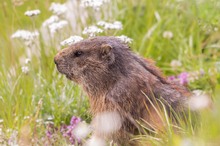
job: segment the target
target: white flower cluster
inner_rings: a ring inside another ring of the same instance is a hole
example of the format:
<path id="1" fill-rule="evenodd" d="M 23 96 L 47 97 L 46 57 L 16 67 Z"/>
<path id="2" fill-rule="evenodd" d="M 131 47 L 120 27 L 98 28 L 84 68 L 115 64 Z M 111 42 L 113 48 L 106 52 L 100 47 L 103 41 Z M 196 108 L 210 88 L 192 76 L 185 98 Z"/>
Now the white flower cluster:
<path id="1" fill-rule="evenodd" d="M 83 31 L 82 33 L 85 34 L 89 35 L 89 37 L 93 37 L 97 35 L 95 34 L 101 33 L 104 31 L 96 26 L 88 26 L 90 27 L 86 27 Z"/>
<path id="2" fill-rule="evenodd" d="M 127 43 L 132 43 L 133 39 L 130 38 L 124 35 L 120 35 L 122 36 L 116 36 L 116 38 L 120 39 L 122 42 Z"/>
<path id="3" fill-rule="evenodd" d="M 26 74 L 28 74 L 29 70 L 29 67 L 27 66 L 22 66 L 21 68 L 23 73 Z"/>
<path id="4" fill-rule="evenodd" d="M 82 121 L 84 122 L 80 122 L 79 125 L 78 123 L 72 132 L 78 139 L 84 139 L 88 136 L 92 129 L 90 125 L 86 124 L 86 122 Z"/>
<path id="5" fill-rule="evenodd" d="M 11 38 L 16 38 L 21 39 L 26 41 L 30 40 L 34 40 L 35 38 L 39 36 L 39 32 L 37 31 L 32 32 L 25 30 L 18 30 L 13 34 L 12 34 Z"/>
<path id="6" fill-rule="evenodd" d="M 70 36 L 69 38 L 65 40 L 60 43 L 62 46 L 68 45 L 69 46 L 73 44 L 82 40 L 83 40 L 83 38 L 79 36 Z"/>
<path id="7" fill-rule="evenodd" d="M 25 15 L 31 17 L 36 16 L 40 14 L 40 10 L 36 9 L 37 10 L 33 10 L 27 11 L 26 10 Z"/>
<path id="8" fill-rule="evenodd" d="M 199 80 L 200 77 L 203 76 L 204 72 L 202 69 L 199 71 L 189 72 L 188 74 L 188 78 L 189 82 L 193 82 L 197 80 Z"/>
<path id="9" fill-rule="evenodd" d="M 5 132 L 10 133 L 10 136 L 8 140 L 8 145 L 11 146 L 18 146 L 18 131 L 17 130 L 7 129 L 7 131 Z"/>
<path id="10" fill-rule="evenodd" d="M 123 28 L 122 23 L 120 21 L 116 21 L 112 23 L 109 23 L 104 21 L 100 21 L 96 24 L 99 26 L 101 26 L 106 30 L 113 29 L 118 30 L 122 30 Z"/>
<path id="11" fill-rule="evenodd" d="M 163 37 L 167 39 L 172 39 L 173 37 L 173 33 L 170 31 L 164 31 L 163 33 Z"/>
<path id="12" fill-rule="evenodd" d="M 67 10 L 67 6 L 65 4 L 55 3 L 53 2 L 50 7 L 49 10 L 53 12 L 53 14 L 60 15 L 64 14 Z"/>
<path id="13" fill-rule="evenodd" d="M 177 60 L 172 60 L 170 64 L 170 66 L 174 69 L 178 67 L 182 66 L 182 65 L 181 61 Z"/>
<path id="14" fill-rule="evenodd" d="M 52 16 L 45 20 L 42 25 L 43 26 L 45 27 L 51 25 L 51 24 L 59 21 L 59 17 L 55 15 L 52 15 Z"/>
<path id="15" fill-rule="evenodd" d="M 25 59 L 25 64 L 28 64 L 32 61 L 28 58 Z"/>
<path id="16" fill-rule="evenodd" d="M 51 24 L 48 26 L 51 34 L 53 35 L 55 33 L 59 30 L 63 28 L 68 25 L 68 22 L 65 20 L 60 20 L 62 21 L 55 22 Z"/>
<path id="17" fill-rule="evenodd" d="M 109 2 L 109 0 L 81 0 L 81 4 L 79 4 L 83 7 L 91 7 L 96 10 L 99 10 L 101 6 L 105 3 Z"/>
<path id="18" fill-rule="evenodd" d="M 193 96 L 190 97 L 188 101 L 187 101 L 189 106 L 191 110 L 200 110 L 210 107 L 212 104 L 211 97 L 203 91 L 199 90 L 193 90 L 195 91 L 191 91 L 193 92 Z"/>
<path id="19" fill-rule="evenodd" d="M 86 142 L 85 146 L 105 146 L 106 144 L 105 140 L 100 138 L 100 137 L 95 136 L 91 136 L 91 138 Z"/>

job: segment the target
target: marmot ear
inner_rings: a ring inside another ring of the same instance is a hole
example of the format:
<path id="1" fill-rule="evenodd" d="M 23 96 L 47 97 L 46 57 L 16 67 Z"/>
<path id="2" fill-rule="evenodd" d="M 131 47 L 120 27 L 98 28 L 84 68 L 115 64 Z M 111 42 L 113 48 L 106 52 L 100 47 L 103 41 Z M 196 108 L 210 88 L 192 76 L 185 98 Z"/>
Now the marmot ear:
<path id="1" fill-rule="evenodd" d="M 111 54 L 112 46 L 108 44 L 102 44 L 101 47 L 101 53 L 102 57 L 107 56 L 109 56 Z"/>
<path id="2" fill-rule="evenodd" d="M 110 64 L 114 62 L 114 55 L 112 51 L 112 49 L 113 49 L 111 45 L 107 44 L 102 44 L 101 47 L 101 58 L 102 58 L 108 61 L 109 64 L 110 62 Z"/>

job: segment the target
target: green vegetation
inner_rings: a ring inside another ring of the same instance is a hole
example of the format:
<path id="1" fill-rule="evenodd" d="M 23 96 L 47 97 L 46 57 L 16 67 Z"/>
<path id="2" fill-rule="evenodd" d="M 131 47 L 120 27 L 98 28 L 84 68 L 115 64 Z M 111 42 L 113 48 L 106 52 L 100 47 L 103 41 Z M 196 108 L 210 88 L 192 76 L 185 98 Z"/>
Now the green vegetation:
<path id="1" fill-rule="evenodd" d="M 80 5 L 80 1 L 69 0 L 67 4 L 67 10 L 63 14 L 59 14 L 58 18 L 69 23 L 62 28 L 58 29 L 53 33 L 48 25 L 45 28 L 42 23 L 53 14 L 49 9 L 53 0 L 46 0 L 42 1 L 38 0 L 33 1 L 23 0 L 5 0 L 1 3 L 0 18 L 0 47 L 1 49 L 0 58 L 0 145 L 13 145 L 13 142 L 23 145 L 32 143 L 42 145 L 46 142 L 50 145 L 68 145 L 69 141 L 65 140 L 58 131 L 54 141 L 48 140 L 46 133 L 48 127 L 47 123 L 52 121 L 57 128 L 64 124 L 68 124 L 72 116 L 77 116 L 89 123 L 91 118 L 88 110 L 89 106 L 86 96 L 77 85 L 68 80 L 57 71 L 52 58 L 62 47 L 59 43 L 72 35 L 78 35 L 88 39 L 87 35 L 82 33 L 84 28 L 92 25 L 96 25 L 101 20 L 109 22 L 120 21 L 123 26 L 123 30 L 107 30 L 97 35 L 115 35 L 113 36 L 125 35 L 134 40 L 130 45 L 134 51 L 147 58 L 152 58 L 161 69 L 167 76 L 177 76 L 182 73 L 187 73 L 188 77 L 184 83 L 191 90 L 202 90 L 208 94 L 214 103 L 207 108 L 198 109 L 198 117 L 188 118 L 187 122 L 178 127 L 181 132 L 177 133 L 172 128 L 172 123 L 168 123 L 168 127 L 166 133 L 158 133 L 151 135 L 139 136 L 140 140 L 145 141 L 154 145 L 171 145 L 175 146 L 206 145 L 214 146 L 220 144 L 220 51 L 220 0 L 130 0 L 126 1 L 122 0 L 113 0 L 102 5 L 99 10 L 91 8 L 84 8 Z M 18 37 L 12 38 L 12 35 L 19 29 L 27 30 L 31 32 L 38 31 L 40 34 L 34 37 L 30 40 L 22 40 Z M 40 9 L 40 15 L 30 17 L 23 14 L 28 10 L 33 10 Z M 56 2 L 62 3 L 66 3 L 66 0 L 56 0 Z M 176 77 L 175 81 L 181 81 L 181 77 Z M 196 123 L 190 120 L 195 119 Z"/>

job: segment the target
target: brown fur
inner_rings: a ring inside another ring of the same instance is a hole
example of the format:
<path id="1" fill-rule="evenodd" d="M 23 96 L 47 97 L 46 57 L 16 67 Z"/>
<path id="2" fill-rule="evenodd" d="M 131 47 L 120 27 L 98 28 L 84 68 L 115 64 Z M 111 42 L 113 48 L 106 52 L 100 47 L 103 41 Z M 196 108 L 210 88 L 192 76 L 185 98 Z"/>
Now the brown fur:
<path id="1" fill-rule="evenodd" d="M 116 38 L 102 36 L 104 37 L 96 37 L 81 41 L 67 48 L 60 51 L 55 57 L 55 62 L 59 71 L 64 74 L 70 79 L 81 85 L 88 95 L 91 108 L 91 112 L 93 116 L 106 111 L 118 111 L 123 121 L 121 129 L 109 137 L 119 144 L 134 145 L 126 140 L 130 139 L 130 135 L 135 134 L 141 131 L 136 121 L 145 121 L 149 127 L 153 129 L 160 129 L 165 125 L 157 111 L 161 107 L 155 102 L 158 100 L 162 101 L 166 106 L 169 111 L 169 105 L 175 110 L 179 110 L 183 107 L 182 104 L 190 94 L 185 87 L 171 83 L 166 79 L 152 61 L 141 57 L 132 52 L 128 46 Z"/>

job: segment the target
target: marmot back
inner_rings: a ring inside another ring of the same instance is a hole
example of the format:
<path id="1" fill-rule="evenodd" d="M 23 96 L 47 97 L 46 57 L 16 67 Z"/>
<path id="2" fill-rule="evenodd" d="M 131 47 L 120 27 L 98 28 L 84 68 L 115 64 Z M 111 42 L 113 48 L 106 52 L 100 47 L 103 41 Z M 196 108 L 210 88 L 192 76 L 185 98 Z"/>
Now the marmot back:
<path id="1" fill-rule="evenodd" d="M 178 111 L 185 107 L 183 104 L 191 94 L 188 91 L 185 87 L 169 82 L 162 74 L 152 61 L 143 58 L 132 52 L 128 46 L 115 37 L 107 37 L 104 36 L 100 37 L 96 37 L 84 40 L 72 45 L 68 48 L 62 50 L 55 56 L 54 60 L 59 72 L 65 74 L 68 79 L 72 80 L 81 85 L 89 97 L 91 112 L 94 117 L 105 112 L 117 112 L 119 115 L 121 120 L 121 124 L 120 128 L 113 132 L 106 134 L 102 134 L 95 128 L 94 134 L 104 139 L 113 139 L 116 143 L 121 144 L 132 145 L 132 143 L 128 143 L 128 140 L 132 134 L 136 134 L 140 130 L 136 121 L 145 121 L 150 128 L 154 129 L 158 129 L 162 128 L 164 123 L 154 107 L 159 108 L 161 107 L 155 102 L 159 101 L 166 105 L 168 111 L 171 106 L 174 110 Z"/>

